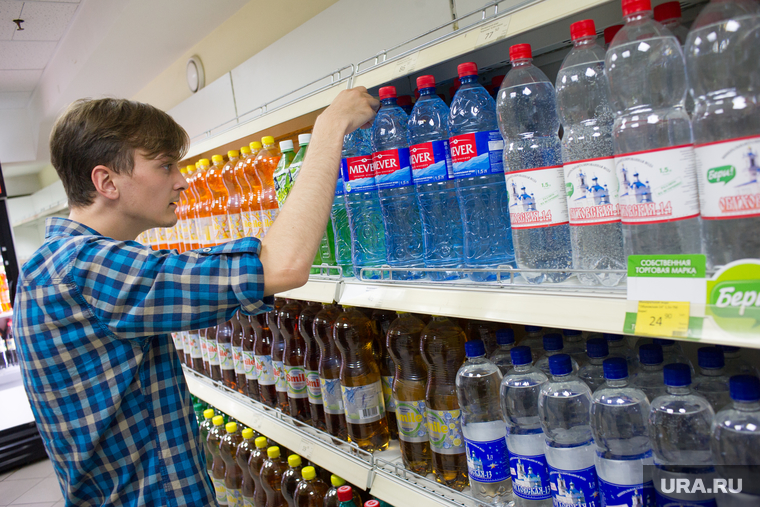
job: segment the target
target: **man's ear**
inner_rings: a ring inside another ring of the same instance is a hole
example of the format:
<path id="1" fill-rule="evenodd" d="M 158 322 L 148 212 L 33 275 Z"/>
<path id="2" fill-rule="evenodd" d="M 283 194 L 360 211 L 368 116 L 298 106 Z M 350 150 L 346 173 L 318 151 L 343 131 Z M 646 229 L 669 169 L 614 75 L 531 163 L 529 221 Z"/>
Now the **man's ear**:
<path id="1" fill-rule="evenodd" d="M 99 165 L 92 169 L 91 178 L 96 190 L 99 194 L 110 200 L 116 200 L 119 196 L 119 191 L 115 183 L 114 178 L 115 173 L 109 168 L 103 165 Z"/>

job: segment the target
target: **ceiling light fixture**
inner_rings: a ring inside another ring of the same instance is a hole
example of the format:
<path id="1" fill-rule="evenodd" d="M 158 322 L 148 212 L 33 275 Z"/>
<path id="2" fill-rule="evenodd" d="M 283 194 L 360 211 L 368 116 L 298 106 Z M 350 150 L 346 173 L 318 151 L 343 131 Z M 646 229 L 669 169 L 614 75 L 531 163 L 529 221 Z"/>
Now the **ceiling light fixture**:
<path id="1" fill-rule="evenodd" d="M 20 19 L 16 19 L 12 21 L 17 25 L 16 31 L 22 31 L 25 29 L 20 25 L 26 20 Z"/>

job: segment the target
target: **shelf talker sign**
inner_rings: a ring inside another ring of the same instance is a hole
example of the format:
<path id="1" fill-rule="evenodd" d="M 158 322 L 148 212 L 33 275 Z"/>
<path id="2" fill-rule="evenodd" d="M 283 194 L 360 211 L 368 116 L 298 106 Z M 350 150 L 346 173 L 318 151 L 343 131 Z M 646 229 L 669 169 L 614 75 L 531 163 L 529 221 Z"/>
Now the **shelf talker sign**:
<path id="1" fill-rule="evenodd" d="M 746 259 L 730 263 L 722 267 L 706 284 L 707 293 L 705 315 L 713 320 L 718 327 L 727 332 L 734 334 L 748 334 L 760 337 L 760 260 L 754 259 Z"/>

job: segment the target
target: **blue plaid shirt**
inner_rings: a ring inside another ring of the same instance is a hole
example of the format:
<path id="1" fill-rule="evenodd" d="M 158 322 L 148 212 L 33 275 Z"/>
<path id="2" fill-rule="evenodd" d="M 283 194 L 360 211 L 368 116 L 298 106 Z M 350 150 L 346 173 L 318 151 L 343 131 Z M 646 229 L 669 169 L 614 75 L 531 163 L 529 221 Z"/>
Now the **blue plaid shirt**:
<path id="1" fill-rule="evenodd" d="M 214 492 L 206 471 L 190 397 L 170 332 L 206 328 L 230 319 L 239 308 L 250 315 L 271 309 L 271 298 L 265 299 L 259 240 L 250 237 L 220 246 L 181 254 L 168 251 L 156 252 L 135 242 L 112 240 L 83 225 L 67 219 L 51 218 L 47 222 L 45 243 L 23 267 L 16 296 L 13 321 L 25 388 L 34 414 L 68 506 L 197 506 L 216 505 Z"/>

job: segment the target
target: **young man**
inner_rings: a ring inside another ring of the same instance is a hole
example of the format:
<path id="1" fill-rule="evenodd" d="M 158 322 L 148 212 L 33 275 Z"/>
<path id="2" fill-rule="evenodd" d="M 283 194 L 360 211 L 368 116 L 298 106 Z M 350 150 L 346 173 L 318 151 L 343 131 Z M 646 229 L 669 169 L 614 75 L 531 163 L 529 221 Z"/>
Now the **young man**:
<path id="1" fill-rule="evenodd" d="M 188 145 L 187 133 L 167 115 L 148 105 L 117 99 L 85 100 L 74 103 L 58 120 L 51 134 L 51 159 L 65 187 L 71 208 L 69 219 L 53 218 L 46 223 L 46 241 L 22 269 L 13 313 L 25 388 L 68 506 L 203 506 L 216 504 L 197 438 L 197 428 L 182 371 L 169 332 L 206 328 L 230 319 L 237 310 L 250 314 L 271 310 L 271 295 L 304 284 L 329 216 L 344 135 L 370 121 L 380 104 L 362 88 L 344 91 L 317 119 L 306 160 L 287 204 L 263 241 L 248 238 L 180 255 L 169 251 L 154 252 L 133 240 L 148 228 L 172 226 L 176 223 L 175 208 L 187 184 L 177 165 Z"/>

